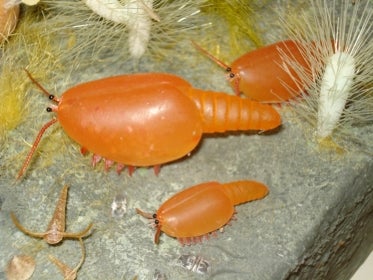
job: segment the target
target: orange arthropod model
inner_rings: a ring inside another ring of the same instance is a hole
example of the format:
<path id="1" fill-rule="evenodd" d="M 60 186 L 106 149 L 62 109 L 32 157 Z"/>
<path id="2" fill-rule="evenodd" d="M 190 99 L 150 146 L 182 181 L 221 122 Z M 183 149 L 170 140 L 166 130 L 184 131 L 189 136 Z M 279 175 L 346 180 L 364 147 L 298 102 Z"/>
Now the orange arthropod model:
<path id="1" fill-rule="evenodd" d="M 226 70 L 228 79 L 236 94 L 242 93 L 248 97 L 257 101 L 265 103 L 277 103 L 282 102 L 294 97 L 295 92 L 299 93 L 303 90 L 303 86 L 299 83 L 300 80 L 294 71 L 282 61 L 284 57 L 290 57 L 300 65 L 306 69 L 311 68 L 305 59 L 295 41 L 288 40 L 282 41 L 254 50 L 243 55 L 237 59 L 229 66 L 213 56 L 194 42 L 195 47 Z M 291 75 L 284 70 L 284 68 L 291 70 Z"/>
<path id="2" fill-rule="evenodd" d="M 268 194 L 268 189 L 264 184 L 254 181 L 238 181 L 222 184 L 215 182 L 208 182 L 193 186 L 182 191 L 174 195 L 161 205 L 156 214 L 146 213 L 136 208 L 137 213 L 153 221 L 153 224 L 156 229 L 154 241 L 158 245 L 161 230 L 168 235 L 176 238 L 183 244 L 189 244 L 202 241 L 203 237 L 208 237 L 208 234 L 213 232 L 221 228 L 229 222 L 235 211 L 234 206 L 246 202 L 263 198 Z"/>
<path id="3" fill-rule="evenodd" d="M 30 76 L 33 81 L 57 104 L 46 109 L 57 113 L 57 119 L 53 119 L 44 125 L 40 131 L 19 173 L 18 178 L 23 175 L 42 136 L 46 129 L 58 121 L 69 136 L 82 146 L 82 150 L 94 153 L 93 161 L 94 165 L 103 157 L 107 169 L 114 162 L 118 163 L 117 170 L 120 171 L 124 165 L 135 167 L 140 166 L 153 166 L 157 174 L 160 165 L 183 157 L 193 150 L 199 142 L 203 133 L 208 133 L 241 130 L 269 130 L 277 127 L 282 123 L 279 113 L 270 106 L 226 94 L 200 90 L 194 88 L 186 81 L 178 76 L 162 73 L 145 73 L 111 77 L 80 84 L 67 90 L 60 99 L 50 94 Z"/>

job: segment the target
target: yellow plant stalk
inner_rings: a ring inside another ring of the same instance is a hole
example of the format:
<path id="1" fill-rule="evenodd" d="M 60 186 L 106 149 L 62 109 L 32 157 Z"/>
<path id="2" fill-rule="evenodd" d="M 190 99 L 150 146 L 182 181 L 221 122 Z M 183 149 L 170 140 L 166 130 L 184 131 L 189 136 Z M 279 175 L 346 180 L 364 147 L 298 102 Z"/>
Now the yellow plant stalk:
<path id="1" fill-rule="evenodd" d="M 208 0 L 207 4 L 202 8 L 204 13 L 211 16 L 216 16 L 214 23 L 218 27 L 222 25 L 223 20 L 227 26 L 227 33 L 218 35 L 227 38 L 225 42 L 215 43 L 215 52 L 212 48 L 211 52 L 216 56 L 218 56 L 223 60 L 232 60 L 249 51 L 255 48 L 257 48 L 263 45 L 263 41 L 255 24 L 256 19 L 254 10 L 251 3 L 254 1 L 236 0 L 230 1 Z M 220 47 L 221 44 L 226 44 L 229 50 Z"/>

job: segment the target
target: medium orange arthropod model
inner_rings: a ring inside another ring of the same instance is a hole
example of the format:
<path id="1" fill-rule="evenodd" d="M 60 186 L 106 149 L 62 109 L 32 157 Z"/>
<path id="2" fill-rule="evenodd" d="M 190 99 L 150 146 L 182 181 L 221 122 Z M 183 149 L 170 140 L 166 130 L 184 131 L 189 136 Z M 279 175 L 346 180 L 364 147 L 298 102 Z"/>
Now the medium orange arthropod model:
<path id="1" fill-rule="evenodd" d="M 226 70 L 228 79 L 236 94 L 242 93 L 248 97 L 257 101 L 267 103 L 277 103 L 282 102 L 294 97 L 294 92 L 299 92 L 303 90 L 303 86 L 299 82 L 300 80 L 294 71 L 291 71 L 291 75 L 284 70 L 290 67 L 283 62 L 283 57 L 290 57 L 306 69 L 310 69 L 309 63 L 305 59 L 295 41 L 287 40 L 282 41 L 254 50 L 243 55 L 237 59 L 229 66 L 213 56 L 194 42 L 195 47 Z"/>
<path id="2" fill-rule="evenodd" d="M 264 184 L 254 181 L 238 181 L 222 184 L 215 182 L 208 182 L 193 186 L 178 193 L 173 196 L 161 205 L 156 214 L 146 213 L 136 208 L 137 213 L 149 219 L 152 219 L 156 230 L 154 242 L 158 244 L 161 231 L 165 232 L 169 236 L 175 237 L 183 244 L 189 244 L 201 241 L 204 236 L 208 237 L 208 234 L 221 228 L 229 222 L 235 211 L 234 206 L 246 202 L 263 198 L 268 194 L 268 189 Z"/>
<path id="3" fill-rule="evenodd" d="M 178 76 L 162 73 L 146 73 L 110 77 L 81 84 L 69 89 L 58 99 L 39 86 L 57 105 L 51 106 L 47 110 L 57 113 L 57 119 L 53 119 L 42 127 L 19 173 L 18 178 L 23 175 L 40 140 L 46 129 L 58 121 L 69 136 L 82 146 L 83 150 L 89 151 L 95 154 L 93 162 L 96 163 L 101 157 L 105 159 L 106 165 L 110 166 L 113 162 L 117 162 L 119 172 L 124 165 L 131 166 L 154 166 L 157 174 L 160 165 L 183 157 L 195 148 L 199 142 L 203 133 L 223 132 L 233 130 L 268 130 L 278 127 L 281 123 L 281 118 L 277 111 L 270 106 L 226 94 L 199 90 L 194 88 L 186 81 Z"/>

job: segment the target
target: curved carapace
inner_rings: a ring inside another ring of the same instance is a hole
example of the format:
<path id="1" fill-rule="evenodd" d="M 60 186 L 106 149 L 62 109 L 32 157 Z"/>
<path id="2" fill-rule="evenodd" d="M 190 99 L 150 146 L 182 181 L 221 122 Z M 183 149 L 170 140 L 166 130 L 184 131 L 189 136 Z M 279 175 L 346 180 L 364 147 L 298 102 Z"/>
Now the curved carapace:
<path id="1" fill-rule="evenodd" d="M 60 99 L 50 95 L 50 99 L 58 103 L 48 109 L 57 114 L 57 119 L 67 134 L 85 149 L 103 158 L 108 162 L 117 162 L 121 165 L 136 166 L 157 166 L 181 158 L 193 150 L 199 142 L 203 133 L 220 132 L 235 130 L 268 130 L 278 127 L 281 123 L 281 118 L 277 111 L 270 106 L 226 94 L 199 90 L 192 87 L 188 82 L 177 76 L 163 73 L 145 73 L 105 78 L 77 85 L 66 91 Z M 23 174 L 45 130 L 57 120 L 53 120 L 42 127 L 26 160 L 20 172 L 19 177 Z M 40 85 L 38 86 L 47 93 Z"/>
<path id="2" fill-rule="evenodd" d="M 243 93 L 247 96 L 257 101 L 273 103 L 285 101 L 294 97 L 295 93 L 300 93 L 304 89 L 300 87 L 300 80 L 295 71 L 291 71 L 291 67 L 287 67 L 291 74 L 284 70 L 284 57 L 290 57 L 304 67 L 309 67 L 297 44 L 293 41 L 287 40 L 270 45 L 245 54 L 233 62 L 231 68 L 233 73 L 237 75 L 239 91 Z M 234 77 L 231 81 L 232 87 L 236 87 Z"/>
<path id="3" fill-rule="evenodd" d="M 191 86 L 183 80 L 175 77 L 175 84 L 167 83 L 167 78 L 173 77 L 163 75 L 155 79 L 153 75 L 131 75 L 108 78 L 107 80 L 82 84 L 72 88 L 64 93 L 57 109 L 57 117 L 61 125 L 69 136 L 88 150 L 105 158 L 128 165 L 137 166 L 150 166 L 172 161 L 192 151 L 199 142 L 202 135 L 202 126 L 200 114 L 193 101 L 178 90 L 179 81 L 181 86 Z M 101 86 L 101 82 L 105 82 L 105 87 Z"/>
<path id="4" fill-rule="evenodd" d="M 174 195 L 161 205 L 155 215 L 149 214 L 137 209 L 137 212 L 147 218 L 154 219 L 154 223 L 157 228 L 155 239 L 155 243 L 158 243 L 160 232 L 165 232 L 167 235 L 178 238 L 182 243 L 188 243 L 188 241 L 200 240 L 204 236 L 224 226 L 231 218 L 234 213 L 234 206 L 246 202 L 259 199 L 264 197 L 268 194 L 268 189 L 264 184 L 254 181 L 238 181 L 230 183 L 222 184 L 215 182 L 206 182 L 186 189 Z"/>
<path id="5" fill-rule="evenodd" d="M 296 42 L 289 40 L 285 40 L 257 49 L 247 53 L 236 59 L 230 66 L 220 61 L 196 44 L 196 47 L 221 66 L 226 69 L 228 78 L 237 95 L 241 93 L 254 100 L 266 103 L 275 103 L 282 102 L 294 97 L 302 91 L 304 86 L 300 82 L 299 78 L 289 65 L 284 65 L 284 57 L 290 57 L 305 69 L 309 69 L 309 65 Z"/>

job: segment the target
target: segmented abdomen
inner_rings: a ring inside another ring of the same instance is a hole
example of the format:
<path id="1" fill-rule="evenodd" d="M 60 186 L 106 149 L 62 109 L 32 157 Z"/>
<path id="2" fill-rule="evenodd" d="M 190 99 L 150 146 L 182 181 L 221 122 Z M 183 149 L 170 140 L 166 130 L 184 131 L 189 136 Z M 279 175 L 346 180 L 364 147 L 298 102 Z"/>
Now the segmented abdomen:
<path id="1" fill-rule="evenodd" d="M 281 118 L 278 112 L 271 106 L 235 96 L 217 92 L 213 92 L 190 88 L 186 93 L 195 103 L 201 112 L 203 120 L 203 132 L 208 133 L 229 131 L 252 130 L 268 130 L 273 129 L 281 125 Z"/>
<path id="2" fill-rule="evenodd" d="M 222 190 L 231 201 L 233 205 L 236 205 L 254 200 L 260 199 L 264 197 L 268 194 L 269 190 L 264 184 L 254 181 L 237 181 L 223 184 L 219 185 Z"/>

